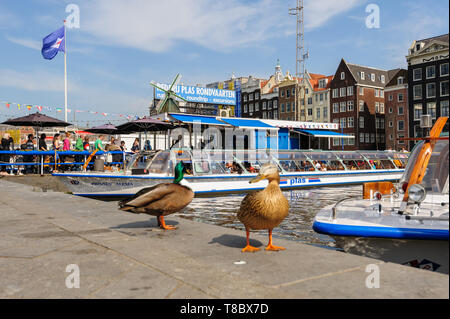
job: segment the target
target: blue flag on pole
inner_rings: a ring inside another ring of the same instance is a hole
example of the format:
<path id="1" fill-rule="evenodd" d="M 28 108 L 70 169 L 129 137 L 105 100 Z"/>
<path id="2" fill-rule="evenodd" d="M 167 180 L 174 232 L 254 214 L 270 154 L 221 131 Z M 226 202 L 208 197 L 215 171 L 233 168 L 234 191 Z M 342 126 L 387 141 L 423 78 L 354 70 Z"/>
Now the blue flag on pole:
<path id="1" fill-rule="evenodd" d="M 54 58 L 57 54 L 60 50 L 61 51 L 65 52 L 65 37 L 64 26 L 50 34 L 46 36 L 43 40 L 43 46 L 41 51 L 44 58 L 49 60 Z"/>

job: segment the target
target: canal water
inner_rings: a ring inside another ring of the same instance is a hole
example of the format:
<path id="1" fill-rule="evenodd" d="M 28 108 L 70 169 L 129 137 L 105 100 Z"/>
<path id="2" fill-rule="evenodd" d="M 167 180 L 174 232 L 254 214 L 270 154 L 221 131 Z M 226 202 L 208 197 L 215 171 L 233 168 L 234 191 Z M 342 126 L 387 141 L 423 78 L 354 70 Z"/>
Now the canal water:
<path id="1" fill-rule="evenodd" d="M 357 186 L 335 187 L 326 187 L 287 191 L 283 193 L 289 201 L 290 207 L 290 211 L 288 217 L 277 227 L 273 231 L 273 237 L 297 241 L 304 243 L 316 245 L 332 249 L 336 249 L 335 242 L 331 237 L 314 232 L 312 228 L 314 218 L 318 211 L 326 206 L 336 203 L 339 199 L 361 196 L 362 192 L 362 185 Z M 187 208 L 176 215 L 180 217 L 201 222 L 237 229 L 245 231 L 245 226 L 236 218 L 236 213 L 245 194 L 208 198 L 195 198 Z M 260 233 L 267 234 L 267 231 L 260 231 Z"/>

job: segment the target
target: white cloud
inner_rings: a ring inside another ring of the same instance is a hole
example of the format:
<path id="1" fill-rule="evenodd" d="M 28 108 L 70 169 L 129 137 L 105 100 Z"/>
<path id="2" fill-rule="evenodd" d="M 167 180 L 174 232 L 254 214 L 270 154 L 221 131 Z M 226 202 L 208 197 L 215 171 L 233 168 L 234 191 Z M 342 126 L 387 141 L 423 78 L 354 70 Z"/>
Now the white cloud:
<path id="1" fill-rule="evenodd" d="M 21 38 L 6 36 L 6 39 L 11 42 L 22 46 L 40 51 L 42 47 L 42 43 L 39 41 L 31 39 Z"/>
<path id="2" fill-rule="evenodd" d="M 10 87 L 19 89 L 27 91 L 42 91 L 49 92 L 64 91 L 64 82 L 63 75 L 57 75 L 50 73 L 46 71 L 38 71 L 20 72 L 15 70 L 9 69 L 0 69 L 0 87 Z"/>
<path id="3" fill-rule="evenodd" d="M 350 10 L 359 5 L 367 1 L 364 0 L 348 0 L 344 1 L 328 0 L 316 0 L 312 1 L 308 1 L 304 4 L 305 8 L 304 16 L 305 24 L 305 29 L 310 30 L 319 27 L 323 25 L 332 18 Z"/>

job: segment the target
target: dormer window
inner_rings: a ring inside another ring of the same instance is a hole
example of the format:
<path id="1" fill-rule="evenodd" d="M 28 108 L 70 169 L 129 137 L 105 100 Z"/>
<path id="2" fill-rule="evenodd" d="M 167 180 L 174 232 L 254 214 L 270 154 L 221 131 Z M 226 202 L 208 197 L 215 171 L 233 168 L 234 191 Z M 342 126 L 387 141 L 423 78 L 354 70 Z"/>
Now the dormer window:
<path id="1" fill-rule="evenodd" d="M 398 85 L 400 85 L 404 83 L 404 78 L 402 77 L 398 77 L 397 82 Z"/>
<path id="2" fill-rule="evenodd" d="M 381 75 L 381 82 L 384 83 L 385 83 L 385 76 L 383 75 Z"/>
<path id="3" fill-rule="evenodd" d="M 362 70 L 360 76 L 363 81 L 365 78 L 365 74 Z"/>
<path id="4" fill-rule="evenodd" d="M 374 83 L 375 79 L 375 75 L 373 72 L 371 75 L 371 81 L 373 81 Z"/>
<path id="5" fill-rule="evenodd" d="M 319 88 L 325 88 L 326 86 L 327 80 L 325 79 L 321 79 L 323 80 L 319 80 Z"/>
<path id="6" fill-rule="evenodd" d="M 420 43 L 419 43 L 417 44 L 416 45 L 416 51 L 419 51 L 421 46 L 420 47 Z"/>

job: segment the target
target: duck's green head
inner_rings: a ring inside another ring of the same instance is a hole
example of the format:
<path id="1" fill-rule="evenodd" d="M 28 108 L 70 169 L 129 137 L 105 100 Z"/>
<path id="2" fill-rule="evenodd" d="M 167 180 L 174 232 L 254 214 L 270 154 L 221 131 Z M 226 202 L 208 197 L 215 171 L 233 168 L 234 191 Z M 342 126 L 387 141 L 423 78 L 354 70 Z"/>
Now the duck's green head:
<path id="1" fill-rule="evenodd" d="M 174 179 L 173 183 L 178 184 L 179 184 L 182 179 L 184 178 L 184 174 L 186 171 L 184 164 L 181 160 L 180 162 L 178 162 L 174 169 L 175 173 L 174 175 Z"/>

